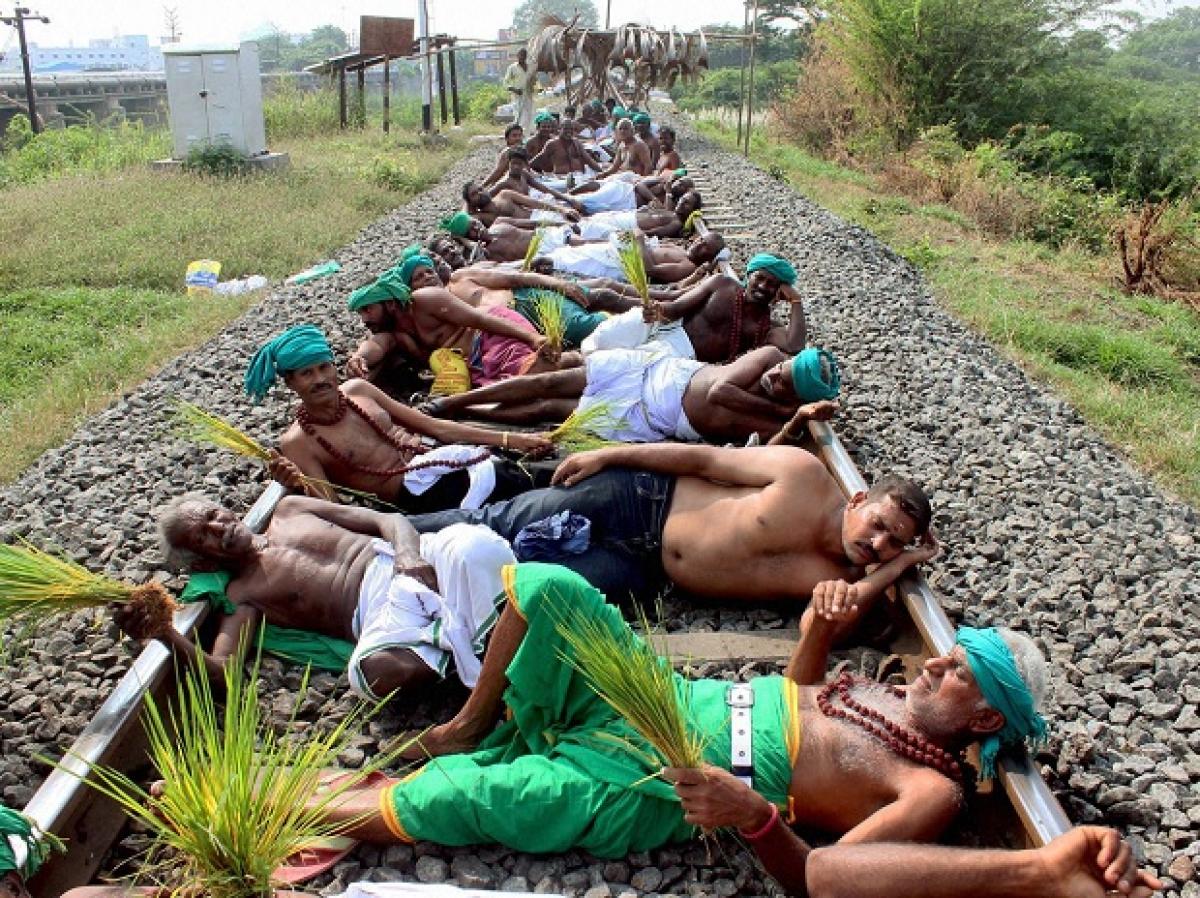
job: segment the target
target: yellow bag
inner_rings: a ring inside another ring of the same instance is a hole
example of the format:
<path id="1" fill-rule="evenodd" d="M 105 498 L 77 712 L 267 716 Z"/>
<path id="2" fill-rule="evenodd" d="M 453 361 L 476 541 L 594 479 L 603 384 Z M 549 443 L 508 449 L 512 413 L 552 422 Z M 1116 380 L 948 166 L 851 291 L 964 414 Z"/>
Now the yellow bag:
<path id="1" fill-rule="evenodd" d="M 212 293 L 218 282 L 221 268 L 221 262 L 209 259 L 192 261 L 186 269 L 185 282 L 188 295 Z"/>
<path id="2" fill-rule="evenodd" d="M 431 353 L 429 361 L 430 367 L 435 375 L 429 393 L 431 397 L 452 395 L 467 392 L 471 387 L 469 367 L 460 349 L 440 348 Z"/>

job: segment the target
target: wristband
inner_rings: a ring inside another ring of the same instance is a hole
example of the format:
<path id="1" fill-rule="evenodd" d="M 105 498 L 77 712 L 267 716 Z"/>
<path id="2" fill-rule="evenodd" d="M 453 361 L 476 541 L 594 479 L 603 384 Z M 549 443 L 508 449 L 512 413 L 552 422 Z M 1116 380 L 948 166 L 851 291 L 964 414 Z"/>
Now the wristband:
<path id="1" fill-rule="evenodd" d="M 757 841 L 763 837 L 779 822 L 780 818 L 778 807 L 772 802 L 770 816 L 767 822 L 759 829 L 753 832 L 747 832 L 743 829 L 739 828 L 739 832 L 743 837 L 749 841 Z"/>

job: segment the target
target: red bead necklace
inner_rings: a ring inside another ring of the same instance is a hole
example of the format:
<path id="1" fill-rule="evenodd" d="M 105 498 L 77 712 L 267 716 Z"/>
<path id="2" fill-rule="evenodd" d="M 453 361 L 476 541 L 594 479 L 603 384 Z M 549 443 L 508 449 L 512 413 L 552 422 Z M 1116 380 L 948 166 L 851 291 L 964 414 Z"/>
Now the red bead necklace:
<path id="1" fill-rule="evenodd" d="M 741 333 L 743 313 L 746 295 L 746 288 L 739 286 L 735 300 L 728 358 L 724 361 L 727 364 L 733 361 L 740 355 L 741 347 Z M 759 324 L 755 338 L 751 349 L 757 348 L 765 344 L 767 333 L 770 327 L 770 310 Z"/>
<path id="2" fill-rule="evenodd" d="M 334 458 L 354 471 L 372 476 L 388 478 L 429 467 L 442 466 L 452 470 L 465 469 L 490 457 L 490 451 L 485 448 L 476 456 L 460 461 L 453 461 L 437 459 L 407 464 L 393 468 L 381 469 L 368 467 L 355 461 L 336 448 L 316 430 L 316 425 L 331 426 L 341 422 L 349 410 L 353 410 L 384 441 L 400 452 L 402 458 L 406 453 L 419 454 L 428 451 L 426 447 L 407 446 L 383 428 L 360 406 L 338 389 L 338 408 L 333 420 L 314 423 L 306 407 L 302 405 L 296 411 L 295 418 L 300 427 Z"/>
<path id="3" fill-rule="evenodd" d="M 855 724 L 882 742 L 894 753 L 916 763 L 931 767 L 955 782 L 961 783 L 963 778 L 962 766 L 955 757 L 925 737 L 889 720 L 884 714 L 857 701 L 850 695 L 854 680 L 849 674 L 844 674 L 820 690 L 817 696 L 818 707 L 826 717 L 840 719 Z M 892 694 L 900 698 L 905 694 L 896 687 L 890 687 Z M 835 695 L 844 707 L 834 706 Z"/>

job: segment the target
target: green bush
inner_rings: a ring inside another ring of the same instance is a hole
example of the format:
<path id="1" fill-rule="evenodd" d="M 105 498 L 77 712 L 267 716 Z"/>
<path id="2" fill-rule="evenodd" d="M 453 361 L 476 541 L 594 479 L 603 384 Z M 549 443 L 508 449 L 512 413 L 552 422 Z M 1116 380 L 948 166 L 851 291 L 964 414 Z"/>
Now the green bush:
<path id="1" fill-rule="evenodd" d="M 169 135 L 165 129 L 144 127 L 140 122 L 120 122 L 102 124 L 93 119 L 88 123 L 48 129 L 39 134 L 32 133 L 27 116 L 17 115 L 9 124 L 0 147 L 0 188 L 81 172 L 99 172 L 114 171 L 167 156 L 170 150 Z"/>
<path id="2" fill-rule="evenodd" d="M 309 137 L 336 132 L 339 127 L 339 101 L 338 92 L 330 87 L 310 92 L 302 90 L 293 82 L 282 80 L 264 98 L 264 118 L 269 141 L 300 137 Z"/>
<path id="3" fill-rule="evenodd" d="M 426 189 L 436 180 L 436 176 L 414 164 L 385 157 L 378 157 L 373 160 L 369 175 L 371 182 L 378 186 L 407 195 L 416 194 Z"/>
<path id="4" fill-rule="evenodd" d="M 697 85 L 686 85 L 681 82 L 671 89 L 671 95 L 681 109 L 692 110 L 713 107 L 737 107 L 742 98 L 742 73 L 740 68 L 725 68 L 706 71 Z M 793 59 L 756 66 L 754 81 L 754 100 L 756 108 L 760 109 L 781 97 L 796 84 L 799 73 L 798 63 Z"/>
<path id="5" fill-rule="evenodd" d="M 249 160 L 245 155 L 227 143 L 218 143 L 192 147 L 182 164 L 183 171 L 198 175 L 230 178 L 243 176 L 249 172 Z"/>
<path id="6" fill-rule="evenodd" d="M 500 105 L 508 102 L 510 96 L 507 90 L 501 85 L 484 82 L 476 82 L 460 94 L 460 109 L 465 118 L 485 123 L 492 123 L 495 109 Z"/>

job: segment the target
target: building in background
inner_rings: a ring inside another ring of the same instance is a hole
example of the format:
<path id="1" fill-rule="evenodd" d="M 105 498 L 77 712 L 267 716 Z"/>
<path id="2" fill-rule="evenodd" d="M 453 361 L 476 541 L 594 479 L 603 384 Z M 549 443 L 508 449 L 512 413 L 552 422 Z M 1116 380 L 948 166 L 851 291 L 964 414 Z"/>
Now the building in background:
<path id="1" fill-rule="evenodd" d="M 147 35 L 125 35 L 109 39 L 92 39 L 87 46 L 43 47 L 34 42 L 29 44 L 31 68 L 34 73 L 68 73 L 92 71 L 163 71 L 163 59 L 160 46 L 151 46 Z M 21 71 L 20 53 L 13 47 L 0 60 L 0 71 Z"/>
<path id="2" fill-rule="evenodd" d="M 476 77 L 497 80 L 502 78 L 510 63 L 515 60 L 518 46 L 509 47 L 492 47 L 475 50 L 473 56 L 473 73 Z M 500 29 L 497 38 L 499 42 L 508 42 L 516 40 L 516 32 L 512 29 Z"/>

